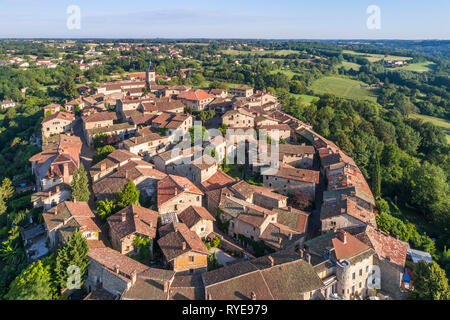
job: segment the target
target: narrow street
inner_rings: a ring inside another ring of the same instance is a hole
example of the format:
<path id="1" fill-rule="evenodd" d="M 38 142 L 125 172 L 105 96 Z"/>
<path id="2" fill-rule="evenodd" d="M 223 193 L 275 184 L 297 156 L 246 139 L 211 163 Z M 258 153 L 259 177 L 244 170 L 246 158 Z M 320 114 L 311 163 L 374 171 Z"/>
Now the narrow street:
<path id="1" fill-rule="evenodd" d="M 316 187 L 315 194 L 315 208 L 312 212 L 309 218 L 307 231 L 306 238 L 308 240 L 320 235 L 321 224 L 320 217 L 321 208 L 323 200 L 323 193 L 326 189 L 326 184 L 324 175 L 320 172 L 319 179 L 319 183 Z M 320 171 L 320 167 L 319 161 L 316 156 L 314 160 L 314 165 L 313 169 Z"/>

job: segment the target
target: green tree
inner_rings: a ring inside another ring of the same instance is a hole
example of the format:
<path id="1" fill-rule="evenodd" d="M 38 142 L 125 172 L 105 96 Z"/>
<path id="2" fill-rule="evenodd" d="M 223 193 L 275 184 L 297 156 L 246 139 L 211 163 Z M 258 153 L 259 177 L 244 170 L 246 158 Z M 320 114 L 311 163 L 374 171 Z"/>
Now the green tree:
<path id="1" fill-rule="evenodd" d="M 85 201 L 85 202 L 89 201 L 90 194 L 89 187 L 88 178 L 83 164 L 80 164 L 80 168 L 75 170 L 73 174 L 73 180 L 71 185 L 72 187 L 72 199 L 76 199 L 78 201 Z"/>
<path id="2" fill-rule="evenodd" d="M 414 289 L 410 294 L 410 299 L 421 300 L 450 300 L 450 291 L 447 278 L 445 272 L 436 262 L 428 263 L 422 260 L 415 265 L 415 266 L 412 278 Z"/>
<path id="3" fill-rule="evenodd" d="M 111 153 L 116 150 L 113 146 L 109 145 L 105 145 L 97 149 L 95 154 L 93 157 L 92 163 L 93 165 L 107 158 L 107 156 Z"/>
<path id="4" fill-rule="evenodd" d="M 136 186 L 132 180 L 130 180 L 125 186 L 123 190 L 124 191 L 118 191 L 115 195 L 117 203 L 118 209 L 122 209 L 132 204 L 137 205 L 139 204 L 139 200 L 140 192 L 141 191 L 137 190 Z"/>
<path id="5" fill-rule="evenodd" d="M 99 217 L 103 220 L 105 220 L 114 213 L 116 208 L 116 203 L 112 200 L 106 199 L 103 201 L 99 201 L 97 205 L 97 213 Z"/>
<path id="6" fill-rule="evenodd" d="M 11 284 L 8 292 L 4 298 L 8 300 L 52 300 L 55 293 L 51 285 L 51 275 L 49 266 L 44 266 L 41 260 L 33 263 L 29 266 L 18 276 L 14 280 Z"/>
<path id="7" fill-rule="evenodd" d="M 87 269 L 89 265 L 89 260 L 88 256 L 89 248 L 87 241 L 77 229 L 63 247 L 59 249 L 58 254 L 56 260 L 55 272 L 58 285 L 62 288 L 67 288 L 67 281 L 69 276 L 68 269 L 71 266 L 76 266 L 80 268 L 80 285 L 82 285 L 86 279 L 87 275 Z"/>
<path id="8" fill-rule="evenodd" d="M 375 198 L 377 199 L 381 197 L 381 175 L 380 162 L 378 152 L 374 152 L 374 158 L 373 163 L 374 161 L 372 172 L 372 191 Z"/>
<path id="9" fill-rule="evenodd" d="M 6 202 L 13 196 L 14 192 L 14 188 L 10 179 L 8 178 L 4 178 L 0 187 L 0 215 L 1 215 L 6 212 L 7 208 Z"/>
<path id="10" fill-rule="evenodd" d="M 63 98 L 72 99 L 76 97 L 77 96 L 77 92 L 76 88 L 75 83 L 71 74 L 67 74 L 58 84 L 58 92 Z"/>

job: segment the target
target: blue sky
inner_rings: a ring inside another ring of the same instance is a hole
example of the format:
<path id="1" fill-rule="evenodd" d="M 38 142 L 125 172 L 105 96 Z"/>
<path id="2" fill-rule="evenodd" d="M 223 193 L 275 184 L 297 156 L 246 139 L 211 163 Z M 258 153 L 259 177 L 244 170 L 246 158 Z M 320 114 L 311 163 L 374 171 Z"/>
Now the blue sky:
<path id="1" fill-rule="evenodd" d="M 58 37 L 89 38 L 93 37 L 120 38 L 252 38 L 291 39 L 450 39 L 450 0 L 445 0 L 370 0 L 349 0 L 345 1 L 331 0 L 258 0 L 227 0 L 223 1 L 211 0 L 158 0 L 89 0 L 0 0 L 0 38 L 11 37 Z M 366 10 L 369 5 L 378 5 L 381 10 L 381 30 L 369 30 L 366 25 L 368 16 Z M 78 5 L 81 10 L 81 28 L 77 30 L 69 30 L 66 25 L 69 16 L 66 12 L 68 5 Z"/>

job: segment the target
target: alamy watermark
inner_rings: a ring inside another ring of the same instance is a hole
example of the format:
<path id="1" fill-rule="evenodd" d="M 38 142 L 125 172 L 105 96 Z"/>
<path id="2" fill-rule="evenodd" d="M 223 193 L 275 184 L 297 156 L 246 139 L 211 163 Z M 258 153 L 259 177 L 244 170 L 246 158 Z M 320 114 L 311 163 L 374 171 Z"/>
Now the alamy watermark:
<path id="1" fill-rule="evenodd" d="M 70 5 L 69 7 L 68 5 L 66 12 L 69 16 L 68 16 L 66 24 L 68 29 L 70 30 L 81 29 L 81 10 L 79 6 L 75 5 Z"/>
<path id="2" fill-rule="evenodd" d="M 371 5 L 367 7 L 366 13 L 369 15 L 366 22 L 367 28 L 370 30 L 377 30 L 381 29 L 381 10 L 379 6 L 375 5 Z"/>

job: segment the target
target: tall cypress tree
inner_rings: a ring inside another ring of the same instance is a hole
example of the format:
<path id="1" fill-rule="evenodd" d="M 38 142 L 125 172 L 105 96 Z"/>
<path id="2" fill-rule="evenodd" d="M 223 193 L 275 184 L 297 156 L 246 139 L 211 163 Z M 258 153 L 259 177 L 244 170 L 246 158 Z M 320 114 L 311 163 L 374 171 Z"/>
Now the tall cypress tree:
<path id="1" fill-rule="evenodd" d="M 56 260 L 56 265 L 55 269 L 56 277 L 58 285 L 62 288 L 67 288 L 67 282 L 69 277 L 72 276 L 68 271 L 70 266 L 77 266 L 80 270 L 79 277 L 80 275 L 80 287 L 86 279 L 87 275 L 87 269 L 89 265 L 89 260 L 88 256 L 89 248 L 87 241 L 77 229 L 68 241 L 59 251 Z"/>
<path id="2" fill-rule="evenodd" d="M 372 191 L 375 198 L 378 199 L 381 197 L 381 175 L 380 162 L 378 152 L 374 152 L 374 162 L 372 172 Z"/>
<path id="3" fill-rule="evenodd" d="M 77 201 L 88 201 L 90 196 L 89 185 L 89 183 L 86 171 L 83 165 L 84 164 L 81 164 L 79 170 L 75 170 L 73 174 L 72 189 L 72 199 L 76 198 Z"/>

